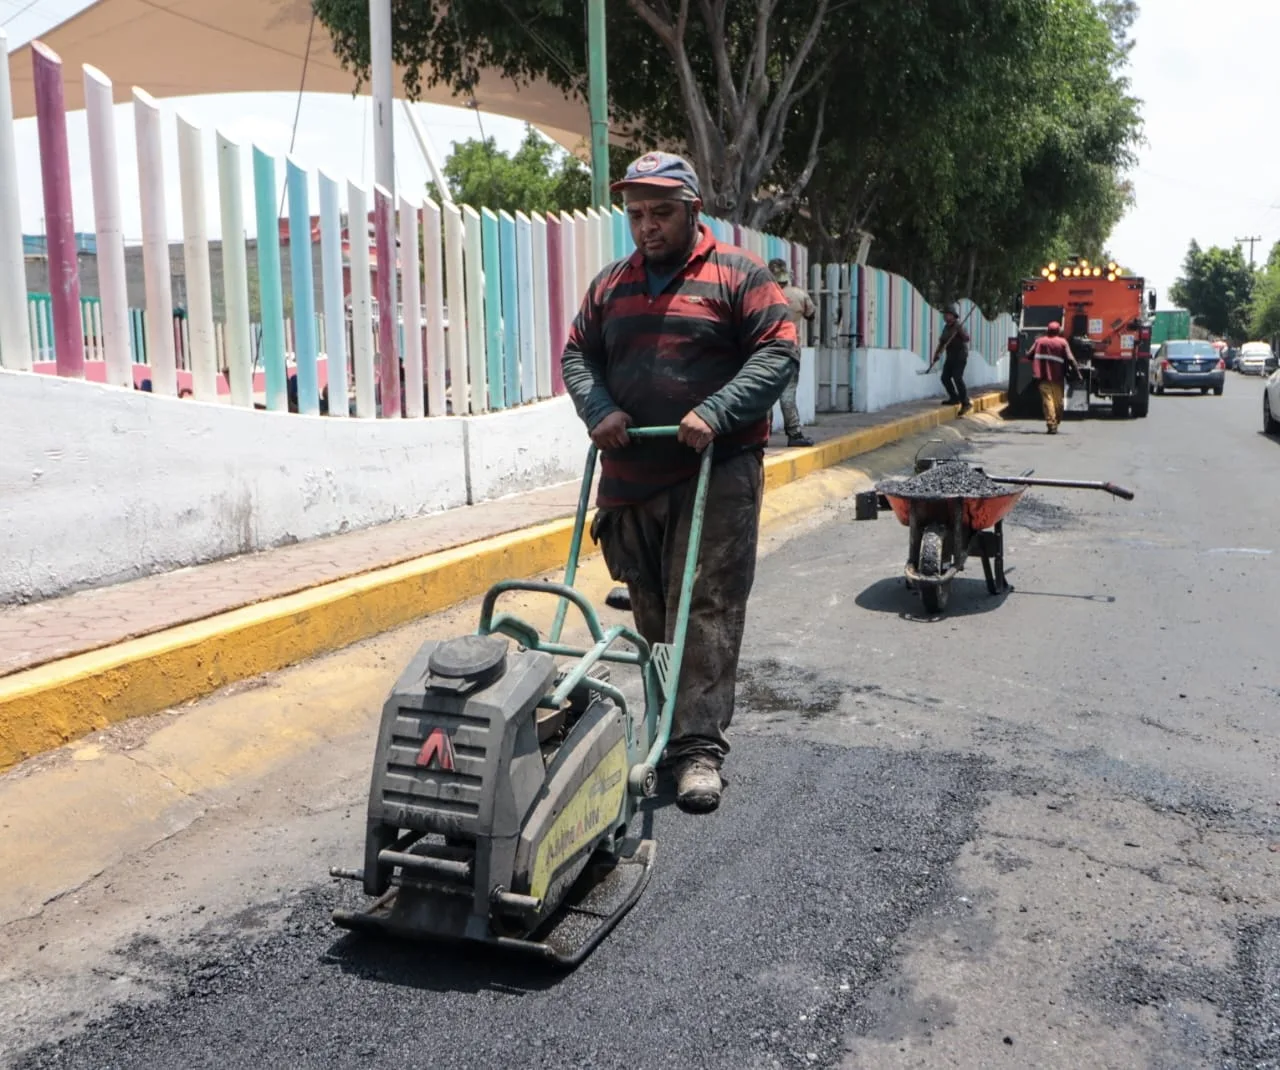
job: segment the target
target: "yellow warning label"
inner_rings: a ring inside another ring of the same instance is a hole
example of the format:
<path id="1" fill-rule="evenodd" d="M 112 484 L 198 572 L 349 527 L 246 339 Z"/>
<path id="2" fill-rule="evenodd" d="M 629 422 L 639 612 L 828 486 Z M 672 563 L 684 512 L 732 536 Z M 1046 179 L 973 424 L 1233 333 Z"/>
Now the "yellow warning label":
<path id="1" fill-rule="evenodd" d="M 536 853 L 531 880 L 530 896 L 543 899 L 549 883 L 559 867 L 587 845 L 618 817 L 626 788 L 627 759 L 625 741 L 620 740 L 606 755 L 556 818 Z"/>

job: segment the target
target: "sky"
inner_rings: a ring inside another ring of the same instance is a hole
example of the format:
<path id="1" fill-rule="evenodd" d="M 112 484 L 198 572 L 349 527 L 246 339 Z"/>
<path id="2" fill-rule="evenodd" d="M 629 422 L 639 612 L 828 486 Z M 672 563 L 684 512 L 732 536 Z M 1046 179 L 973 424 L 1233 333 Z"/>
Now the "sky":
<path id="1" fill-rule="evenodd" d="M 1273 0 L 1143 0 L 1131 65 L 1132 92 L 1142 101 L 1145 140 L 1132 175 L 1138 203 L 1113 234 L 1110 253 L 1156 286 L 1163 307 L 1192 237 L 1204 245 L 1232 245 L 1238 237 L 1261 237 L 1254 254 L 1261 263 L 1280 234 L 1280 140 L 1273 131 L 1279 87 L 1266 48 L 1280 38 L 1280 4 Z M 219 97 L 160 100 L 167 145 L 166 201 L 171 235 L 182 234 L 173 115 L 179 113 L 206 129 L 206 187 L 214 191 L 213 129 L 282 157 L 290 150 L 297 94 L 239 94 Z M 373 154 L 370 99 L 308 94 L 303 97 L 293 154 L 305 167 L 372 184 Z M 442 160 L 453 142 L 483 135 L 494 137 L 503 150 L 513 150 L 524 133 L 520 122 L 461 109 L 418 104 L 418 113 Z M 86 7 L 82 0 L 0 0 L 0 21 L 13 49 Z M 24 230 L 34 234 L 43 229 L 34 119 L 17 123 Z M 116 107 L 126 236 L 141 238 L 131 106 Z M 92 231 L 93 224 L 84 114 L 68 117 L 77 230 Z M 396 109 L 397 187 L 423 189 L 430 177 L 401 111 Z M 210 197 L 210 236 L 219 236 L 216 197 Z M 245 193 L 252 189 L 246 152 Z"/>
<path id="2" fill-rule="evenodd" d="M 1275 0 L 1141 0 L 1143 11 L 1133 33 L 1137 42 L 1130 72 L 1133 94 L 1144 102 L 1145 140 L 1133 178 L 1138 203 L 1116 230 L 1110 244 L 1112 254 L 1157 287 L 1161 307 L 1168 307 L 1167 290 L 1179 274 L 1191 238 L 1205 245 L 1232 246 L 1237 238 L 1260 237 L 1254 256 L 1261 264 L 1280 235 L 1280 140 L 1275 136 L 1280 90 L 1270 52 L 1280 37 L 1280 4 Z"/>

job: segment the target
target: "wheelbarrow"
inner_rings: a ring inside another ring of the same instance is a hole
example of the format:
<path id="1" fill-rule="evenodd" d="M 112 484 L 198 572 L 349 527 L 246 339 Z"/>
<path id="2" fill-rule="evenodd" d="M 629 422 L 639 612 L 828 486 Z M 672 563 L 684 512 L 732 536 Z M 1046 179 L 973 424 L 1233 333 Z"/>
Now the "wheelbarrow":
<path id="1" fill-rule="evenodd" d="M 988 594 L 996 596 L 1011 590 L 1004 572 L 1004 521 L 1030 485 L 1101 490 L 1125 500 L 1133 500 L 1134 493 L 1112 483 L 1054 479 L 1034 479 L 1030 470 L 1019 476 L 992 476 L 959 460 L 917 462 L 918 474 L 937 464 L 962 464 L 983 475 L 992 483 L 1010 487 L 1008 493 L 941 496 L 931 491 L 913 491 L 910 481 L 883 484 L 859 503 L 858 519 L 871 519 L 870 498 L 874 494 L 876 509 L 889 508 L 909 531 L 909 550 L 905 573 L 908 587 L 920 592 L 925 609 L 933 616 L 946 611 L 952 581 L 975 552 L 981 557 Z"/>

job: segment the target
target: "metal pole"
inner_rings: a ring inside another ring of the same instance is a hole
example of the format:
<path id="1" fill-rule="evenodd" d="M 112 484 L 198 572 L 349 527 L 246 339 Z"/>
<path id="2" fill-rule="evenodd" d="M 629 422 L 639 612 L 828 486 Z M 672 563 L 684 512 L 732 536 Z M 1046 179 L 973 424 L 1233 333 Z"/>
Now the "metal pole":
<path id="1" fill-rule="evenodd" d="M 398 374 L 399 362 L 395 353 L 398 318 L 397 252 L 395 240 L 395 192 L 392 33 L 392 0 L 369 0 L 371 59 L 375 153 L 375 208 L 379 205 L 377 189 L 385 191 L 386 209 L 390 216 L 385 222 L 390 229 L 390 244 L 385 248 L 378 242 L 378 291 L 380 304 L 385 303 L 385 309 L 380 309 L 379 354 L 384 380 L 381 386 L 385 417 L 398 418 L 400 393 Z"/>
<path id="2" fill-rule="evenodd" d="M 592 204 L 597 207 L 606 207 L 609 203 L 609 142 L 605 0 L 588 0 L 589 99 L 591 126 Z"/>
<path id="3" fill-rule="evenodd" d="M 369 0 L 371 60 L 375 154 L 375 184 L 383 187 L 390 195 L 394 195 L 395 185 L 393 128 L 393 76 L 391 0 Z"/>
<path id="4" fill-rule="evenodd" d="M 453 200 L 436 153 L 427 133 L 422 125 L 408 100 L 401 100 L 402 107 L 423 157 L 431 173 L 432 179 L 442 204 L 452 204 Z"/>

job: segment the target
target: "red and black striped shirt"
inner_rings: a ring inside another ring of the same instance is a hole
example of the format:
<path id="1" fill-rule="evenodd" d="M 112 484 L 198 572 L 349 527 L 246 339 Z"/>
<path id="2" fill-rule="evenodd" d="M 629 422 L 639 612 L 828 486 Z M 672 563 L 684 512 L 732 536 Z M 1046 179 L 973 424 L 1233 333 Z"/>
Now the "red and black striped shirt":
<path id="1" fill-rule="evenodd" d="M 589 430 L 615 410 L 627 412 L 636 427 L 676 425 L 693 410 L 716 432 L 714 457 L 719 460 L 748 449 L 761 449 L 769 437 L 769 416 L 799 357 L 797 333 L 789 318 L 787 299 L 759 259 L 742 249 L 719 244 L 704 225 L 689 261 L 656 298 L 650 295 L 645 261 L 640 251 L 609 266 L 593 280 L 573 325 L 561 360 L 565 384 Z M 645 440 L 603 455 L 598 505 L 606 508 L 638 503 L 697 474 L 698 454 L 673 440 Z"/>

